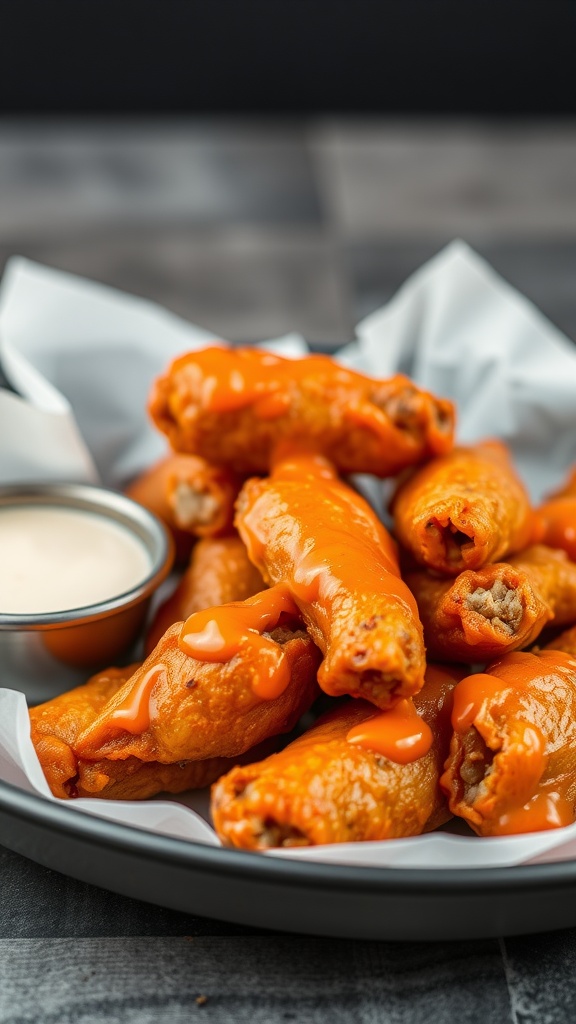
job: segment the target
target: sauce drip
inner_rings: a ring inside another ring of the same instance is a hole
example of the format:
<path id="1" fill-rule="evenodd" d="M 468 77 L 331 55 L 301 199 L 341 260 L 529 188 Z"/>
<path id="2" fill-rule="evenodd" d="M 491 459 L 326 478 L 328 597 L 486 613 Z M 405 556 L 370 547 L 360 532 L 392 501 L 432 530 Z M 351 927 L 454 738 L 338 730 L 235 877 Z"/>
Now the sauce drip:
<path id="1" fill-rule="evenodd" d="M 252 687 L 256 695 L 263 700 L 274 700 L 285 690 L 290 681 L 289 667 L 281 646 L 262 634 L 276 627 L 284 614 L 299 619 L 299 613 L 287 589 L 282 583 L 242 602 L 235 602 L 193 613 L 183 624 L 178 641 L 181 651 L 199 661 L 222 663 L 228 662 L 239 653 L 249 651 L 254 669 Z"/>
<path id="2" fill-rule="evenodd" d="M 293 571 L 284 581 L 297 602 L 308 604 L 315 602 L 330 603 L 343 586 L 352 591 L 370 593 L 375 589 L 403 602 L 417 619 L 417 606 L 412 594 L 400 577 L 395 543 L 366 501 L 358 494 L 339 480 L 330 462 L 317 453 L 293 451 L 282 445 L 274 462 L 270 481 L 277 486 L 277 516 L 282 517 L 289 502 L 291 517 L 290 539 L 285 541 Z M 252 562 L 261 568 L 267 563 L 267 521 L 271 511 L 243 512 L 238 525 Z"/>
<path id="3" fill-rule="evenodd" d="M 507 835 L 558 828 L 574 822 L 574 808 L 560 793 L 544 788 L 536 791 L 546 767 L 548 738 L 532 723 L 520 719 L 514 720 L 507 714 L 506 732 L 509 739 L 502 755 L 509 760 L 508 771 L 517 772 L 516 786 L 518 803 L 491 824 L 490 833 L 494 835 Z M 456 733 L 464 734 L 473 724 L 486 700 L 497 702 L 513 697 L 514 692 L 525 690 L 531 683 L 541 679 L 547 680 L 557 674 L 574 676 L 576 672 L 576 661 L 567 654 L 553 650 L 536 653 L 518 652 L 507 655 L 490 667 L 490 674 L 469 675 L 459 683 L 454 692 L 452 723 Z M 501 754 L 497 753 L 494 765 L 495 772 Z"/>
<path id="4" fill-rule="evenodd" d="M 166 672 L 166 666 L 161 663 L 152 667 L 132 688 L 123 700 L 108 717 L 111 725 L 117 725 L 131 734 L 140 735 L 150 727 L 150 699 L 152 691 L 156 683 Z"/>
<path id="5" fill-rule="evenodd" d="M 483 673 L 479 673 L 465 678 L 456 686 L 453 696 L 452 724 L 456 733 L 464 733 L 472 726 L 475 719 L 478 715 L 485 700 L 489 699 L 496 700 L 504 693 L 507 688 L 503 681 L 495 676 Z"/>
<path id="6" fill-rule="evenodd" d="M 278 356 L 260 349 L 246 347 L 231 349 L 223 345 L 204 348 L 194 354 L 194 363 L 199 367 L 203 378 L 202 397 L 203 407 L 212 412 L 227 412 L 254 405 L 254 411 L 264 419 L 282 415 L 290 404 L 290 399 L 287 393 L 291 383 L 316 376 L 328 374 L 335 384 L 352 384 L 365 390 L 368 378 L 339 366 L 326 356 L 316 355 L 294 360 Z"/>
<path id="7" fill-rule="evenodd" d="M 407 764 L 426 755 L 432 746 L 433 736 L 430 727 L 417 713 L 411 700 L 400 700 L 394 708 L 376 715 L 353 727 L 347 734 L 347 741 L 379 754 L 396 763 Z"/>
<path id="8" fill-rule="evenodd" d="M 490 699 L 496 701 L 509 689 L 519 690 L 525 688 L 535 679 L 549 672 L 557 672 L 563 674 L 574 674 L 576 670 L 576 661 L 563 652 L 548 650 L 535 654 L 524 652 L 513 652 L 490 666 L 490 674 L 480 673 L 468 676 L 461 681 L 454 690 L 454 699 L 452 715 L 452 725 L 456 732 L 464 733 L 471 727 L 485 700 Z"/>
<path id="9" fill-rule="evenodd" d="M 501 817 L 493 827 L 492 834 L 497 835 L 509 835 L 548 830 L 565 826 L 574 823 L 574 808 L 568 801 L 557 792 L 541 791 L 531 798 L 524 806 L 516 808 Z"/>

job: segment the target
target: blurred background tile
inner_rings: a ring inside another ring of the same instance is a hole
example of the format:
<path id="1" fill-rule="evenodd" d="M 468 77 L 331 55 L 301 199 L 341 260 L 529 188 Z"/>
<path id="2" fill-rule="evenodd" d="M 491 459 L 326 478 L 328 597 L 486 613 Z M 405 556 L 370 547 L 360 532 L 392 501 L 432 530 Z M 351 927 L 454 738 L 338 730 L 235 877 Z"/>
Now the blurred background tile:
<path id="1" fill-rule="evenodd" d="M 500 240 L 486 241 L 467 234 L 466 240 L 507 280 L 535 303 L 539 309 L 573 340 L 576 341 L 576 230 L 572 239 L 548 240 L 531 239 L 508 241 L 505 232 Z M 344 262 L 350 281 L 350 293 L 353 297 L 351 316 L 355 323 L 364 316 L 390 299 L 407 278 L 452 239 L 447 234 L 437 240 L 408 240 L 404 237 L 386 241 L 375 240 L 353 243 L 343 243 Z"/>
<path id="2" fill-rule="evenodd" d="M 537 233 L 545 237 L 570 236 L 576 232 L 576 123 L 474 122 L 428 121 L 347 121 L 327 123 L 314 131 L 313 148 L 323 185 L 323 193 L 332 221 L 342 233 L 351 238 L 405 234 L 415 238 L 433 234 L 528 237 Z"/>
<path id="3" fill-rule="evenodd" d="M 0 266 L 14 252 L 153 299 L 230 339 L 250 340 L 298 329 L 316 344 L 348 341 L 356 321 L 391 297 L 408 275 L 456 236 L 463 237 L 567 333 L 576 338 L 576 123 L 462 123 L 415 120 L 293 120 L 276 125 L 269 119 L 164 119 L 0 121 Z"/>
<path id="4" fill-rule="evenodd" d="M 40 121 L 0 121 L 0 231 L 3 239 L 18 240 L 48 232 L 60 235 L 74 234 L 93 225 L 193 224 L 253 222 L 310 223 L 319 219 L 319 203 L 303 126 L 298 124 L 275 127 L 273 123 L 190 119 L 79 121 L 45 119 Z"/>
<path id="5" fill-rule="evenodd" d="M 278 227 L 271 231 L 248 228 L 221 227 L 207 230 L 159 226 L 135 228 L 90 228 L 72 238 L 47 235 L 33 242 L 26 238 L 16 248 L 17 253 L 64 270 L 70 271 L 159 302 L 171 310 L 229 339 L 246 340 L 271 337 L 294 330 L 301 331 L 310 341 L 347 341 L 353 332 L 347 302 L 348 291 L 332 249 L 321 233 L 306 229 Z M 14 250 L 13 246 L 0 242 L 0 262 L 4 262 Z"/>

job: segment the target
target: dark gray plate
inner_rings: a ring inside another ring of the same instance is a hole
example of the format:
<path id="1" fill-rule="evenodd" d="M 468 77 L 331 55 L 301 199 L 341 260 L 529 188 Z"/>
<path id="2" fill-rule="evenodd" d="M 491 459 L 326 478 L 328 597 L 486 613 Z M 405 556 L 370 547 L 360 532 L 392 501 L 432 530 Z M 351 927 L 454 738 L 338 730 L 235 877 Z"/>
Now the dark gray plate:
<path id="1" fill-rule="evenodd" d="M 465 939 L 542 931 L 576 925 L 576 861 L 525 867 L 464 870 L 408 870 L 349 867 L 289 861 L 195 844 L 112 823 L 72 811 L 63 804 L 54 804 L 0 782 L 0 843 L 49 868 L 119 893 L 181 911 L 259 927 L 331 936 L 407 940 Z"/>

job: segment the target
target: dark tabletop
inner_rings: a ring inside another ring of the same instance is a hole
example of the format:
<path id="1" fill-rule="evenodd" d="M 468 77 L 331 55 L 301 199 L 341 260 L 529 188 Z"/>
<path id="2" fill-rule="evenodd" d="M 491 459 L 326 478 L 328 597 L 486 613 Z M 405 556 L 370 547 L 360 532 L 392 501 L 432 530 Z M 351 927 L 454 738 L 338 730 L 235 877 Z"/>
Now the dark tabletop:
<path id="1" fill-rule="evenodd" d="M 157 300 L 190 319 L 232 339 L 258 339 L 297 329 L 318 346 L 351 339 L 356 320 L 390 297 L 407 275 L 455 236 L 463 237 L 573 338 L 576 333 L 576 125 L 343 122 L 164 122 L 0 122 L 0 264 L 15 252 Z M 111 894 L 56 874 L 0 847 L 0 1024 L 88 1024 L 209 1021 L 218 1022 L 337 1022 L 555 1024 L 576 1017 L 576 930 L 527 937 L 433 944 L 346 941 L 266 933 L 180 914 Z"/>

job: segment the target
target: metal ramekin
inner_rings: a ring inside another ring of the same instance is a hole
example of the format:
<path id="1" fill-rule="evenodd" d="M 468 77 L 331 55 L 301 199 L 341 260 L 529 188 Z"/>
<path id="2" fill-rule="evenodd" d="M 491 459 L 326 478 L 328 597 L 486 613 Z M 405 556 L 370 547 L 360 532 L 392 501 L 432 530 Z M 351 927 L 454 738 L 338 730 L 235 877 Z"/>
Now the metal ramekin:
<path id="1" fill-rule="evenodd" d="M 151 596 L 170 571 L 173 560 L 173 542 L 160 520 L 146 509 L 123 495 L 95 486 L 79 484 L 41 484 L 0 486 L 0 506 L 45 505 L 80 509 L 102 515 L 119 523 L 141 539 L 151 558 L 151 568 L 146 578 L 130 590 L 89 606 L 44 614 L 0 614 L 0 686 L 23 684 L 17 687 L 25 690 L 28 681 L 34 694 L 42 692 L 42 676 L 50 677 L 49 690 L 62 690 L 75 681 L 61 665 L 95 670 L 110 666 L 131 648 L 144 622 Z M 54 679 L 54 668 L 62 678 L 61 686 Z"/>

